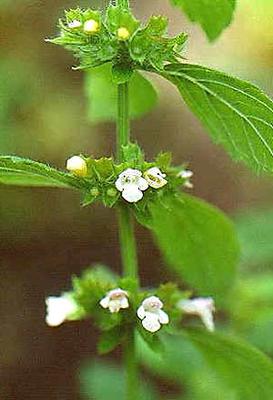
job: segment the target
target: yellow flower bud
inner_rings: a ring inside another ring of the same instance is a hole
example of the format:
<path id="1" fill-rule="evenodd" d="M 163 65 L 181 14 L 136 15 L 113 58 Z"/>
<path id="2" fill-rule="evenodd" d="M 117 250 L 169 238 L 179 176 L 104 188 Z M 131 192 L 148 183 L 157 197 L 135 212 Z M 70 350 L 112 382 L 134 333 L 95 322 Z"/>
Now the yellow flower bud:
<path id="1" fill-rule="evenodd" d="M 83 29 L 85 33 L 89 34 L 93 34 L 97 32 L 98 32 L 99 28 L 99 23 L 96 21 L 92 19 L 91 20 L 87 20 L 84 24 Z"/>
<path id="2" fill-rule="evenodd" d="M 87 174 L 87 165 L 85 161 L 82 157 L 78 156 L 73 156 L 67 160 L 66 166 L 67 170 L 71 172 L 77 176 L 81 177 L 85 177 Z"/>
<path id="3" fill-rule="evenodd" d="M 127 28 L 123 27 L 120 27 L 117 31 L 117 35 L 120 40 L 126 40 L 130 37 L 130 33 Z"/>

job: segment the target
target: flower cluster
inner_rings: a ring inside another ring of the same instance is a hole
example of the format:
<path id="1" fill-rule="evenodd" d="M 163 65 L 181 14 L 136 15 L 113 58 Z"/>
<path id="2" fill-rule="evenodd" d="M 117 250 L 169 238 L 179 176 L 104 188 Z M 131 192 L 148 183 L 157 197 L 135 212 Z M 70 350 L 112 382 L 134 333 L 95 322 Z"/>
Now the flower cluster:
<path id="1" fill-rule="evenodd" d="M 158 189 L 166 185 L 167 184 L 166 175 L 161 172 L 159 168 L 154 167 L 149 169 L 144 173 L 144 177 L 142 177 L 142 172 L 138 170 L 129 168 L 122 172 L 119 176 L 115 183 L 116 188 L 122 193 L 122 197 L 127 201 L 131 203 L 135 203 L 143 198 L 143 192 L 147 190 L 149 186 L 153 188 Z"/>
<path id="2" fill-rule="evenodd" d="M 187 188 L 192 188 L 193 186 L 190 180 L 193 174 L 191 171 L 168 166 L 160 161 L 160 157 L 157 157 L 155 163 L 149 163 L 134 159 L 126 161 L 122 164 L 115 164 L 111 158 L 103 158 L 95 160 L 81 156 L 74 155 L 67 160 L 66 167 L 69 172 L 80 178 L 85 178 L 86 185 L 88 185 L 89 189 L 84 201 L 84 205 L 89 204 L 96 200 L 100 199 L 108 206 L 113 206 L 120 196 L 129 203 L 136 203 L 143 199 L 145 193 L 150 187 L 154 192 L 167 186 L 171 192 L 181 185 Z M 137 165 L 137 168 L 127 167 L 128 164 Z M 164 167 L 164 172 L 161 171 Z"/>
<path id="3" fill-rule="evenodd" d="M 49 326 L 54 327 L 61 325 L 64 321 L 68 320 L 79 319 L 82 315 L 80 308 L 72 297 L 68 293 L 60 297 L 50 297 L 46 299 L 47 313 L 46 318 L 46 322 Z M 142 301 L 136 312 L 137 316 L 141 321 L 143 328 L 149 332 L 154 333 L 160 330 L 161 326 L 169 323 L 169 315 L 163 309 L 164 305 L 160 298 L 156 296 L 149 296 Z M 190 300 L 180 300 L 176 307 L 187 314 L 199 316 L 207 329 L 210 331 L 214 330 L 213 312 L 215 311 L 214 302 L 212 298 L 198 298 Z M 110 313 L 118 313 L 123 309 L 127 309 L 130 307 L 129 298 L 129 293 L 121 288 L 116 288 L 108 292 L 99 302 L 100 306 L 105 309 L 109 309 Z"/>
<path id="4" fill-rule="evenodd" d="M 104 14 L 99 11 L 88 9 L 84 10 L 79 8 L 67 11 L 64 18 L 59 20 L 60 35 L 56 38 L 48 41 L 62 46 L 73 52 L 75 56 L 80 62 L 80 67 L 85 69 L 98 66 L 108 62 L 112 62 L 116 69 L 122 70 L 126 69 L 131 70 L 139 68 L 143 69 L 148 68 L 163 69 L 165 62 L 176 62 L 188 36 L 184 33 L 170 39 L 167 35 L 168 22 L 166 17 L 152 17 L 148 22 L 146 26 L 141 26 L 140 21 L 136 19 L 128 9 L 118 5 L 116 6 L 110 5 Z"/>

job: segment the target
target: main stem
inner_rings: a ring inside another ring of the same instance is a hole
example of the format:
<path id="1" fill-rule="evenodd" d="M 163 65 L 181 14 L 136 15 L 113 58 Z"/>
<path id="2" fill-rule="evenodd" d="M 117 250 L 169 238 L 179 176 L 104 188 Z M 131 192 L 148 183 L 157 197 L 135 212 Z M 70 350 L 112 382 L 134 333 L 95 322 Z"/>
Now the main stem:
<path id="1" fill-rule="evenodd" d="M 119 206 L 118 213 L 120 247 L 123 270 L 123 276 L 136 279 L 138 280 L 138 276 L 137 253 L 133 222 L 130 210 L 127 204 L 124 203 Z M 122 147 L 128 144 L 130 139 L 129 101 L 128 83 L 118 85 L 118 108 L 117 131 L 117 157 L 119 162 L 123 162 Z M 128 329 L 128 332 L 126 340 L 124 344 L 124 360 L 126 371 L 126 382 L 127 400 L 138 400 L 138 378 L 136 354 L 135 344 L 134 327 Z"/>

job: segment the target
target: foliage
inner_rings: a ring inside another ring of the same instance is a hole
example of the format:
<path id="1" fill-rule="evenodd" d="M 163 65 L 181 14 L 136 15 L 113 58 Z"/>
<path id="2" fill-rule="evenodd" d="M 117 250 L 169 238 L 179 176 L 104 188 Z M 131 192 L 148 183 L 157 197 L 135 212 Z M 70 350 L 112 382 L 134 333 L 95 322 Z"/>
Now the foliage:
<path id="1" fill-rule="evenodd" d="M 228 290 L 232 287 L 235 277 L 236 265 L 238 260 L 239 248 L 234 228 L 230 222 L 220 211 L 204 202 L 185 194 L 181 196 L 163 198 L 160 202 L 153 204 L 150 208 L 151 215 L 149 224 L 158 244 L 171 268 L 178 273 L 180 277 L 192 287 L 195 288 L 200 295 L 212 295 L 216 297 L 218 301 L 224 301 Z"/>
<path id="2" fill-rule="evenodd" d="M 170 0 L 172 4 L 180 8 L 189 18 L 193 22 L 200 24 L 202 28 L 205 32 L 209 40 L 213 41 L 219 36 L 226 27 L 230 25 L 233 15 L 236 3 L 236 0 Z"/>
<path id="3" fill-rule="evenodd" d="M 126 400 L 125 385 L 125 374 L 122 368 L 118 365 L 112 363 L 108 363 L 97 360 L 83 367 L 80 374 L 81 387 L 81 391 L 84 399 L 89 400 L 109 400 L 110 398 L 113 400 Z M 157 397 L 154 388 L 142 380 L 139 396 L 143 400 L 155 400 Z"/>
<path id="4" fill-rule="evenodd" d="M 88 116 L 91 122 L 97 123 L 107 121 L 115 121 L 117 117 L 117 109 L 116 105 L 117 101 L 117 94 L 116 85 L 113 81 L 110 64 L 106 64 L 95 68 L 86 73 L 85 78 L 85 89 L 88 100 Z M 157 102 L 157 94 L 151 82 L 138 72 L 134 72 L 129 82 L 130 106 L 130 118 L 132 119 L 141 117 L 152 110 L 155 106 Z"/>
<path id="5" fill-rule="evenodd" d="M 187 104 L 198 117 L 207 129 L 216 143 L 221 143 L 234 159 L 243 161 L 258 173 L 265 172 L 272 173 L 273 167 L 273 103 L 261 90 L 248 83 L 211 69 L 196 65 L 186 64 L 175 64 L 167 67 L 162 75 L 176 85 L 179 91 Z"/>
<path id="6" fill-rule="evenodd" d="M 235 222 L 241 247 L 242 251 L 242 257 L 241 257 L 243 265 L 248 267 L 253 266 L 265 267 L 272 263 L 273 259 L 273 243 L 272 239 L 273 235 L 273 211 L 270 207 L 266 209 L 253 209 L 251 210 L 238 212 L 235 216 Z"/>

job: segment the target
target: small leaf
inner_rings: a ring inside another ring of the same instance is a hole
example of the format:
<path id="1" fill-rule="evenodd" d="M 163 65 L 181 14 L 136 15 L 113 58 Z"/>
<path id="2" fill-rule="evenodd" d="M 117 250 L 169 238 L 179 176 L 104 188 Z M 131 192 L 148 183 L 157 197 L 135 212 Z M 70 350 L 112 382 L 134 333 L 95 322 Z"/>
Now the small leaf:
<path id="1" fill-rule="evenodd" d="M 169 168 L 172 160 L 172 153 L 168 152 L 160 152 L 155 159 L 155 162 L 157 166 L 161 169 L 165 170 Z"/>
<path id="2" fill-rule="evenodd" d="M 124 339 L 126 335 L 126 331 L 124 327 L 125 326 L 117 326 L 112 329 L 107 331 L 102 332 L 97 346 L 99 354 L 106 354 L 114 350 L 117 346 L 121 344 Z"/>
<path id="3" fill-rule="evenodd" d="M 237 239 L 233 225 L 225 215 L 214 207 L 201 200 L 185 194 L 178 197 L 170 196 L 163 198 L 161 202 L 157 202 L 151 205 L 151 217 L 150 226 L 158 244 L 163 253 L 170 268 L 177 272 L 184 281 L 197 290 L 200 295 L 208 295 L 216 297 L 216 302 L 223 301 L 228 290 L 230 289 L 234 282 L 239 252 Z"/>
<path id="4" fill-rule="evenodd" d="M 124 146 L 122 146 L 122 151 L 123 161 L 134 165 L 134 167 L 137 167 L 139 165 L 143 164 L 144 160 L 144 155 L 142 149 L 135 143 L 129 143 L 128 145 Z"/>
<path id="5" fill-rule="evenodd" d="M 233 389 L 237 396 L 238 400 L 271 400 L 273 391 L 273 362 L 257 349 L 236 338 L 227 336 L 219 333 L 212 334 L 202 330 L 192 329 L 188 329 L 185 335 L 200 352 L 212 370 L 216 372 L 219 377 L 228 387 Z"/>
<path id="6" fill-rule="evenodd" d="M 117 85 L 113 82 L 111 70 L 111 66 L 108 64 L 92 69 L 91 71 L 86 73 L 85 89 L 89 101 L 88 112 L 90 121 L 95 122 L 116 121 L 117 115 Z M 151 82 L 138 72 L 134 72 L 129 82 L 130 103 L 129 108 L 129 114 L 131 119 L 138 118 L 148 113 L 156 106 L 157 100 L 157 94 Z"/>
<path id="7" fill-rule="evenodd" d="M 187 104 L 208 130 L 215 142 L 223 145 L 228 152 L 234 159 L 243 161 L 258 173 L 263 172 L 273 173 L 273 102 L 259 89 L 247 82 L 237 79 L 215 70 L 196 65 L 186 64 L 174 64 L 166 67 L 166 73 L 161 74 L 175 84 Z"/>
<path id="8" fill-rule="evenodd" d="M 82 179 L 75 177 L 70 174 L 59 171 L 47 165 L 31 160 L 13 156 L 0 156 L 0 184 L 26 186 L 49 187 L 69 188 L 78 189 L 84 189 L 86 186 L 84 179 Z"/>
<path id="9" fill-rule="evenodd" d="M 211 41 L 217 38 L 226 27 L 228 27 L 232 20 L 233 15 L 235 8 L 236 0 L 170 0 L 174 5 L 182 9 L 186 14 L 192 22 L 199 23 Z"/>

